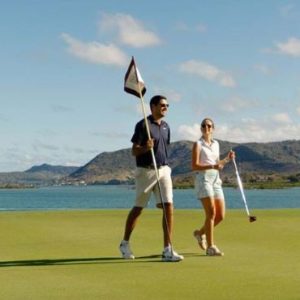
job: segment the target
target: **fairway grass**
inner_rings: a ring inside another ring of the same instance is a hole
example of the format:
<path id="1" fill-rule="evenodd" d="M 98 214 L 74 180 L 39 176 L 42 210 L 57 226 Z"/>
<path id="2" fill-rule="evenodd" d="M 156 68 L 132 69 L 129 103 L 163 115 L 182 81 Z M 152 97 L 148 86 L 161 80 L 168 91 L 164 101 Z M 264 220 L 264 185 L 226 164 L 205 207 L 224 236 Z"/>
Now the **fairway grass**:
<path id="1" fill-rule="evenodd" d="M 186 257 L 183 262 L 175 263 L 163 263 L 160 256 L 162 249 L 161 211 L 146 209 L 141 217 L 132 237 L 131 243 L 136 259 L 131 261 L 121 259 L 118 248 L 119 243 L 122 237 L 124 224 L 128 210 L 55 211 L 39 212 L 0 212 L 0 299 L 42 299 L 119 299 L 280 299 L 300 299 L 300 209 L 272 210 L 257 210 L 252 213 L 257 216 L 257 221 L 250 224 L 244 210 L 229 210 L 223 223 L 216 228 L 215 235 L 216 244 L 225 252 L 225 257 L 206 257 L 193 238 L 192 233 L 203 221 L 203 210 L 175 210 L 175 222 L 173 242 L 175 250 Z"/>

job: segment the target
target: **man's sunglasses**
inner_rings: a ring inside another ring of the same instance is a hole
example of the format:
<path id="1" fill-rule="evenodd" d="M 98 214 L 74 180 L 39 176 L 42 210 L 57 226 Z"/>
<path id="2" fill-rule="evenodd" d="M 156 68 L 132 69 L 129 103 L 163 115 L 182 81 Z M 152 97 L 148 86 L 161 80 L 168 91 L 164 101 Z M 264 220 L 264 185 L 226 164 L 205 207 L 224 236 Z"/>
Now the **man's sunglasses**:
<path id="1" fill-rule="evenodd" d="M 160 104 L 159 103 L 160 107 L 164 107 L 168 108 L 169 106 L 169 104 L 166 104 L 162 103 L 164 104 Z"/>

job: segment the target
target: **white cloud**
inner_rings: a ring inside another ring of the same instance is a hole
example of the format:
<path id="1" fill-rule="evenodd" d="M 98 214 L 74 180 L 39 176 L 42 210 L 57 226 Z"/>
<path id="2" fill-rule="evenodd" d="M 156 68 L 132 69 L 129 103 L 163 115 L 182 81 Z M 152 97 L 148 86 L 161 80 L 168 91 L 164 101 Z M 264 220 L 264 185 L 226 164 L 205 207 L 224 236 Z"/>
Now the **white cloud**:
<path id="1" fill-rule="evenodd" d="M 154 46 L 161 44 L 160 38 L 153 32 L 144 28 L 144 25 L 140 21 L 135 19 L 129 15 L 119 13 L 114 15 L 110 14 L 102 14 L 102 17 L 99 23 L 99 29 L 102 31 L 112 31 L 116 32 L 118 41 L 123 44 L 138 48 Z"/>
<path id="2" fill-rule="evenodd" d="M 179 93 L 173 90 L 166 90 L 166 94 L 168 99 L 168 101 L 173 102 L 180 102 L 182 98 L 182 95 Z"/>
<path id="3" fill-rule="evenodd" d="M 300 114 L 300 106 L 299 107 L 298 106 L 296 110 L 297 112 L 299 116 Z"/>
<path id="4" fill-rule="evenodd" d="M 30 168 L 34 165 L 39 165 L 43 163 L 50 163 L 49 156 L 36 152 L 34 154 L 29 151 L 30 150 L 24 148 L 20 145 L 12 147 L 11 147 L 7 149 L 4 153 L 1 153 L 1 158 L 0 162 L 1 170 L 10 172 L 17 171 L 22 171 L 26 170 Z"/>
<path id="5" fill-rule="evenodd" d="M 153 87 L 154 94 L 158 94 L 163 95 L 167 97 L 168 102 L 172 102 L 172 103 L 176 102 L 177 103 L 181 101 L 182 97 L 182 95 L 174 90 L 173 89 L 163 88 Z"/>
<path id="6" fill-rule="evenodd" d="M 299 136 L 300 124 L 292 123 L 282 123 L 272 122 L 272 118 L 268 118 L 264 119 L 257 120 L 253 119 L 242 119 L 237 126 L 237 124 L 216 124 L 216 128 L 213 136 L 217 139 L 222 140 L 240 143 L 257 142 L 262 142 L 260 143 L 275 141 L 280 141 L 292 139 L 295 139 L 295 136 Z M 177 132 L 178 140 L 184 139 L 194 141 L 198 139 L 200 135 L 200 128 L 198 123 L 193 125 L 182 125 L 178 128 Z"/>
<path id="7" fill-rule="evenodd" d="M 236 85 L 235 81 L 232 76 L 228 73 L 221 70 L 215 66 L 214 66 L 202 61 L 190 60 L 181 64 L 179 68 L 181 72 L 190 74 L 195 75 L 210 81 L 216 82 L 222 86 L 229 87 L 235 87 Z"/>
<path id="8" fill-rule="evenodd" d="M 226 101 L 222 102 L 221 108 L 225 111 L 228 112 L 235 112 L 245 108 L 252 107 L 257 105 L 257 101 L 253 100 L 246 100 L 239 97 L 234 97 Z"/>
<path id="9" fill-rule="evenodd" d="M 272 120 L 273 120 L 278 123 L 291 123 L 291 120 L 288 114 L 286 113 L 279 113 L 274 115 L 273 114 Z"/>
<path id="10" fill-rule="evenodd" d="M 198 124 L 194 124 L 191 126 L 187 125 L 183 125 L 179 126 L 177 135 L 178 135 L 179 140 L 186 140 L 195 141 L 199 139 L 201 135 L 200 125 Z"/>
<path id="11" fill-rule="evenodd" d="M 242 119 L 237 126 L 234 124 L 221 124 L 216 126 L 215 135 L 216 138 L 233 142 L 243 143 L 246 142 L 263 142 L 268 141 L 265 139 L 269 137 L 266 127 L 261 126 L 260 122 L 252 119 Z"/>
<path id="12" fill-rule="evenodd" d="M 277 43 L 276 45 L 277 49 L 279 52 L 280 53 L 296 57 L 300 57 L 300 39 L 299 39 L 292 37 L 293 38 L 289 38 L 287 42 L 283 43 Z"/>
<path id="13" fill-rule="evenodd" d="M 129 59 L 126 54 L 122 52 L 119 48 L 112 44 L 104 45 L 106 44 L 101 44 L 97 42 L 93 42 L 85 43 L 79 40 L 74 38 L 68 34 L 64 33 L 61 35 L 63 39 L 69 46 L 68 50 L 71 54 L 88 62 L 92 63 L 109 65 L 122 66 L 127 66 Z"/>

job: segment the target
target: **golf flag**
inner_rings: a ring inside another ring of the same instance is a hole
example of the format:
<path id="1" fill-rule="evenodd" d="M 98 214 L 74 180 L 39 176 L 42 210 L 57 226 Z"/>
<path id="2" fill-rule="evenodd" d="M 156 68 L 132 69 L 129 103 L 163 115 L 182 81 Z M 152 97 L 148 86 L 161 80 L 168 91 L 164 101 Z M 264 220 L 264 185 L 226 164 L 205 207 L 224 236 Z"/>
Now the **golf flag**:
<path id="1" fill-rule="evenodd" d="M 144 82 L 136 65 L 134 60 L 133 56 L 125 76 L 124 83 L 124 90 L 128 93 L 132 94 L 138 97 L 143 96 L 145 95 L 146 90 Z"/>

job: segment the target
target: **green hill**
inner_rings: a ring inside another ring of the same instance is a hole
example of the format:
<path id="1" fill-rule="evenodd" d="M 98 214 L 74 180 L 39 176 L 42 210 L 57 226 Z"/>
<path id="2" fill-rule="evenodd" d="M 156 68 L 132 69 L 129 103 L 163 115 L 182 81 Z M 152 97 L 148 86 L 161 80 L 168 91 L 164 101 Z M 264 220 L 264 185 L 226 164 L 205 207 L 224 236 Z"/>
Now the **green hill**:
<path id="1" fill-rule="evenodd" d="M 131 148 L 110 152 L 103 152 L 96 156 L 83 166 L 79 167 L 53 166 L 46 164 L 35 166 L 24 172 L 20 172 L 0 173 L 0 187 L 9 187 L 39 185 L 68 184 L 134 184 L 135 159 L 131 154 Z M 300 140 L 291 140 L 278 142 L 262 143 L 245 143 L 241 144 L 228 142 L 229 141 L 220 141 L 221 157 L 224 157 L 231 148 L 236 152 L 236 159 L 240 172 L 246 185 L 250 183 L 256 187 L 263 182 L 265 186 L 269 186 L 274 187 L 274 181 L 278 187 L 278 181 L 280 187 L 289 183 L 295 184 L 299 184 L 300 180 Z M 193 142 L 189 141 L 178 141 L 172 143 L 170 147 L 170 165 L 172 168 L 172 174 L 175 185 L 180 186 L 190 186 L 193 182 L 193 173 L 191 169 L 191 154 Z M 232 164 L 228 164 L 221 173 L 222 178 L 225 184 L 231 185 L 235 183 L 235 173 Z"/>
<path id="2" fill-rule="evenodd" d="M 220 141 L 221 158 L 232 148 L 236 153 L 236 159 L 242 176 L 252 181 L 259 180 L 274 180 L 279 177 L 297 176 L 300 171 L 300 141 L 294 140 L 288 141 L 265 143 L 249 143 L 239 144 L 226 141 Z M 135 160 L 131 153 L 131 148 L 110 152 L 105 152 L 101 153 L 85 165 L 69 175 L 66 179 L 69 182 L 83 181 L 89 184 L 99 184 L 132 183 L 134 179 Z M 171 144 L 170 153 L 170 162 L 173 172 L 172 172 L 175 183 L 191 183 L 193 173 L 191 170 L 191 152 L 193 143 L 189 141 L 179 141 Z M 232 164 L 226 166 L 222 172 L 222 176 L 226 182 L 231 182 L 235 176 Z"/>

